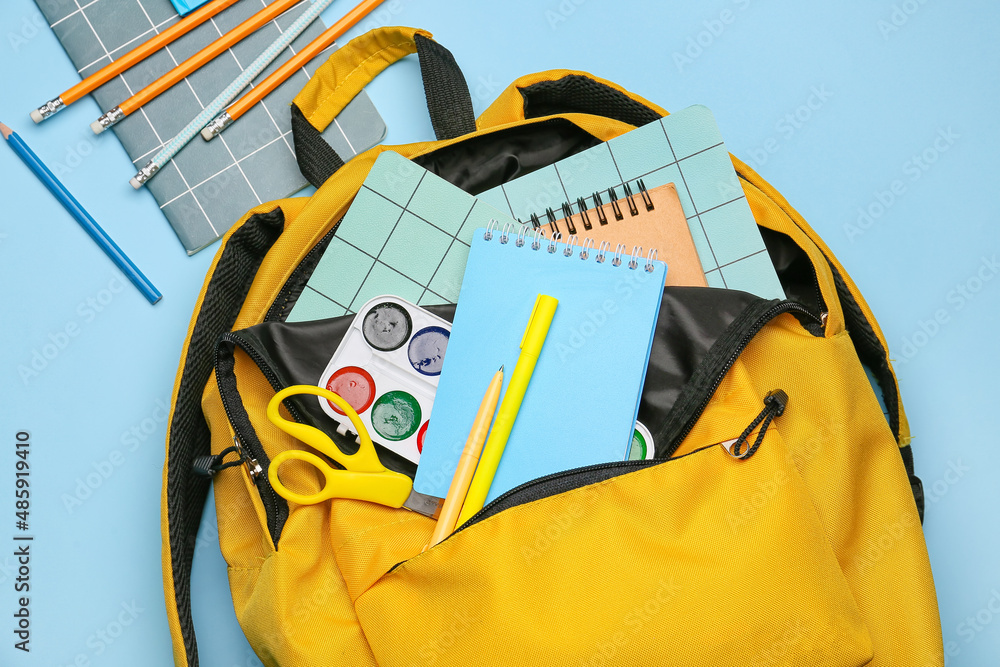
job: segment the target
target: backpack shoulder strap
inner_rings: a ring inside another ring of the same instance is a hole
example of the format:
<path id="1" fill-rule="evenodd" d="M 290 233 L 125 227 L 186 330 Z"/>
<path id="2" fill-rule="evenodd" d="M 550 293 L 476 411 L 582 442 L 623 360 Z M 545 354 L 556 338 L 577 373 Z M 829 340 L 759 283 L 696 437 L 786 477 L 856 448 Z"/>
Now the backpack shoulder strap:
<path id="1" fill-rule="evenodd" d="M 285 219 L 282 207 L 272 202 L 253 209 L 225 237 L 201 291 L 182 352 L 181 363 L 175 380 L 168 422 L 161 502 L 162 563 L 167 616 L 171 631 L 175 664 L 181 667 L 197 667 L 197 650 L 190 606 L 190 576 L 197 534 L 211 480 L 194 475 L 192 463 L 196 457 L 210 454 L 210 433 L 201 408 L 201 399 L 204 389 L 212 374 L 215 345 L 219 336 L 232 328 L 264 256 L 283 232 Z"/>

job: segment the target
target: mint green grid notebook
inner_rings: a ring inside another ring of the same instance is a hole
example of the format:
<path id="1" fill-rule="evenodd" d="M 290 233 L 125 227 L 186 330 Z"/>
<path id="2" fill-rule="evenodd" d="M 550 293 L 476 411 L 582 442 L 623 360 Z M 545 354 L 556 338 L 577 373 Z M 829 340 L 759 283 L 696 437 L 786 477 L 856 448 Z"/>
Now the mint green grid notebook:
<path id="1" fill-rule="evenodd" d="M 354 313 L 368 300 L 381 294 L 392 294 L 422 306 L 457 302 L 474 229 L 486 226 L 492 218 L 502 223 L 514 221 L 508 216 L 394 152 L 387 151 L 380 154 L 286 321 L 308 321 Z"/>
<path id="2" fill-rule="evenodd" d="M 368 298 L 391 293 L 421 305 L 456 303 L 474 230 L 494 219 L 502 223 L 516 219 L 527 221 L 533 212 L 543 219 L 549 206 L 561 217 L 561 203 L 571 202 L 577 214 L 576 199 L 582 197 L 588 207 L 594 206 L 593 192 L 605 193 L 610 186 L 623 197 L 623 184 L 642 179 L 648 189 L 674 182 L 709 286 L 743 290 L 768 299 L 785 297 L 712 112 L 697 104 L 474 197 L 392 151 L 382 152 L 287 320 L 306 321 L 354 313 Z"/>
<path id="3" fill-rule="evenodd" d="M 593 195 L 596 191 L 608 203 L 607 189 L 612 187 L 623 197 L 623 185 L 641 179 L 649 190 L 670 183 L 675 184 L 709 286 L 746 291 L 768 299 L 785 297 L 712 112 L 706 106 L 694 105 L 483 193 L 477 198 L 526 223 L 533 213 L 545 221 L 546 208 L 553 208 L 557 218 L 563 218 L 561 204 L 569 202 L 575 215 L 579 213 L 578 198 L 583 198 L 588 208 L 595 206 Z"/>

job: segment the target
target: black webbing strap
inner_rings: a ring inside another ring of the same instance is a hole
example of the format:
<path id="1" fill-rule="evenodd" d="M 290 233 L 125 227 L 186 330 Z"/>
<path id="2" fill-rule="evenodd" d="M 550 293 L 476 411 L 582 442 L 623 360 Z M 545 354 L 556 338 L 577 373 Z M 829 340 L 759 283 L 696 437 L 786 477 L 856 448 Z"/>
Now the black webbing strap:
<path id="1" fill-rule="evenodd" d="M 414 39 L 419 60 L 427 104 L 436 138 L 440 140 L 451 139 L 475 131 L 476 124 L 471 97 L 466 80 L 452 54 L 445 47 L 417 33 Z M 322 137 L 321 130 L 312 125 L 296 105 L 292 103 L 292 130 L 296 156 L 301 171 L 310 183 L 318 188 L 334 173 L 344 165 L 344 161 Z"/>
<path id="2" fill-rule="evenodd" d="M 416 46 L 426 98 L 433 129 L 438 140 L 452 139 L 476 131 L 476 122 L 471 97 L 466 80 L 452 54 L 446 48 L 422 35 L 416 33 L 414 40 Z"/>
<path id="3" fill-rule="evenodd" d="M 202 393 L 211 376 L 217 339 L 222 333 L 231 330 L 263 258 L 282 232 L 284 224 L 283 212 L 277 208 L 273 211 L 252 216 L 228 240 L 206 289 L 189 342 L 175 399 L 168 442 L 166 468 L 166 505 L 170 558 L 175 602 L 184 643 L 188 667 L 198 667 L 197 645 L 191 613 L 190 579 L 197 534 L 211 480 L 194 474 L 193 462 L 197 457 L 210 454 L 210 433 L 201 408 Z"/>
<path id="4" fill-rule="evenodd" d="M 334 173 L 344 165 L 344 161 L 322 136 L 320 131 L 310 124 L 296 104 L 292 103 L 291 108 L 292 132 L 296 157 L 301 173 L 311 184 L 318 188 Z"/>

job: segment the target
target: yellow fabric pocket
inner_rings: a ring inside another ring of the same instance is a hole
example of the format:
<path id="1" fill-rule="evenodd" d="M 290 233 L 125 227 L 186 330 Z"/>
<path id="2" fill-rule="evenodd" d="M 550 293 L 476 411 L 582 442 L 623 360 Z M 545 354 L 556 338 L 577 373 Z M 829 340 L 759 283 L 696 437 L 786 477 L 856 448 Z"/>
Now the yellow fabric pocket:
<path id="1" fill-rule="evenodd" d="M 460 531 L 432 549 L 396 566 L 357 599 L 354 606 L 377 663 L 386 667 L 421 665 L 574 665 L 823 665 L 842 667 L 864 665 L 872 660 L 872 642 L 796 468 L 791 465 L 779 433 L 772 425 L 758 451 L 748 460 L 736 460 L 717 444 L 642 469 L 506 509 Z"/>

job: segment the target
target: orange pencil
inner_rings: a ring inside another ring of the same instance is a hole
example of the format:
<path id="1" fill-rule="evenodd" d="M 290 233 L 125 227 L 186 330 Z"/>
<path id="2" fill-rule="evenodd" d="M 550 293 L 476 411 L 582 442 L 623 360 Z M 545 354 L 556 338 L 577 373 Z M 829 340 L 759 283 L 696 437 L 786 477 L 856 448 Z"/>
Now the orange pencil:
<path id="1" fill-rule="evenodd" d="M 385 0 L 363 0 L 343 17 L 282 65 L 264 80 L 235 102 L 201 131 L 202 139 L 210 140 L 219 134 L 290 77 L 295 72 L 319 54 L 376 7 Z"/>
<path id="2" fill-rule="evenodd" d="M 501 366 L 490 382 L 475 418 L 467 440 L 439 515 L 437 524 L 430 540 L 424 550 L 434 546 L 454 531 L 482 452 L 499 399 L 503 380 L 503 366 Z"/>
<path id="3" fill-rule="evenodd" d="M 98 134 L 111 127 L 199 69 L 259 28 L 304 0 L 276 0 L 270 4 L 147 86 L 104 114 L 96 121 L 91 124 L 91 129 Z"/>
<path id="4" fill-rule="evenodd" d="M 238 1 L 239 0 L 214 0 L 181 20 L 170 27 L 89 76 L 29 114 L 36 124 L 53 115 L 171 43 Z"/>

